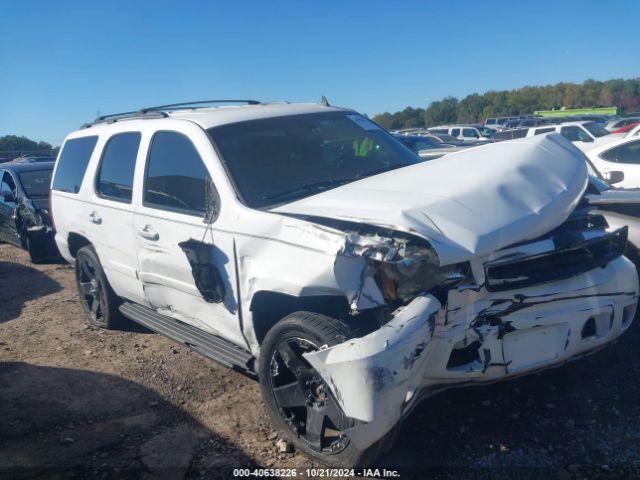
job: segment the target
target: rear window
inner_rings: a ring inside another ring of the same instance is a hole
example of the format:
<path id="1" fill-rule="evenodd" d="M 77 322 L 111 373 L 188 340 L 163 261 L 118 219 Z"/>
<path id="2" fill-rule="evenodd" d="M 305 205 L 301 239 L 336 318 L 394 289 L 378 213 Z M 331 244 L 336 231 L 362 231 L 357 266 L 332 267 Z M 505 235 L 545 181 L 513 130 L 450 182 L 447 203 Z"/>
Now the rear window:
<path id="1" fill-rule="evenodd" d="M 52 189 L 65 192 L 74 193 L 78 193 L 88 164 L 96 144 L 98 136 L 90 136 L 67 140 L 65 143 L 59 158 Z"/>
<path id="2" fill-rule="evenodd" d="M 47 197 L 51 181 L 52 169 L 43 169 L 45 170 L 27 171 L 23 171 L 18 174 L 19 178 L 27 197 L 32 198 L 40 198 Z"/>

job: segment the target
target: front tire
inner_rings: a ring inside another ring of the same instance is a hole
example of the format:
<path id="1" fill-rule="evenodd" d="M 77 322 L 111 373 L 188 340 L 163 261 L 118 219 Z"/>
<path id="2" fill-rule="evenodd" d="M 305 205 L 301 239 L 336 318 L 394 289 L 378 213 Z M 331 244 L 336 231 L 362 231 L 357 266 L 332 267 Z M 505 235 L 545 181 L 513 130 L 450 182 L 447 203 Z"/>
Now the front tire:
<path id="1" fill-rule="evenodd" d="M 390 446 L 390 433 L 365 451 L 358 450 L 343 431 L 357 425 L 357 421 L 345 415 L 329 388 L 314 368 L 304 358 L 302 354 L 320 349 L 324 345 L 333 346 L 343 342 L 351 337 L 349 330 L 341 321 L 322 315 L 308 312 L 296 312 L 284 318 L 269 331 L 262 342 L 258 370 L 263 398 L 273 424 L 282 435 L 300 451 L 324 464 L 346 468 L 367 465 Z"/>
<path id="2" fill-rule="evenodd" d="M 117 327 L 121 324 L 122 318 L 118 308 L 122 302 L 112 289 L 107 280 L 95 250 L 91 245 L 80 248 L 76 256 L 76 282 L 81 301 L 90 324 L 99 328 L 112 329 Z"/>

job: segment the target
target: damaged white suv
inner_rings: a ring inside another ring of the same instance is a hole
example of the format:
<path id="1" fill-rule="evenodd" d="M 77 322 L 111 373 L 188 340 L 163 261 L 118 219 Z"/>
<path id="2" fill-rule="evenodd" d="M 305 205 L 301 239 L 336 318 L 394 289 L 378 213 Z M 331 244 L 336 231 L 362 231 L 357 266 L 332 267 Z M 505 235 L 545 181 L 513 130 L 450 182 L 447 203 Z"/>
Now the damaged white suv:
<path id="1" fill-rule="evenodd" d="M 58 159 L 52 183 L 51 204 L 60 253 L 76 265 L 77 285 L 91 324 L 112 328 L 123 315 L 219 362 L 259 378 L 265 403 L 274 424 L 298 449 L 327 464 L 346 466 L 367 464 L 388 447 L 401 420 L 425 397 L 449 386 L 494 381 L 557 365 L 609 343 L 631 325 L 638 299 L 638 278 L 633 264 L 625 258 L 626 228 L 613 230 L 581 200 L 588 182 L 584 159 L 567 140 L 557 135 L 540 136 L 476 148 L 425 163 L 388 133 L 355 111 L 316 104 L 247 103 L 209 107 L 209 103 L 170 105 L 102 118 L 67 136 Z"/>

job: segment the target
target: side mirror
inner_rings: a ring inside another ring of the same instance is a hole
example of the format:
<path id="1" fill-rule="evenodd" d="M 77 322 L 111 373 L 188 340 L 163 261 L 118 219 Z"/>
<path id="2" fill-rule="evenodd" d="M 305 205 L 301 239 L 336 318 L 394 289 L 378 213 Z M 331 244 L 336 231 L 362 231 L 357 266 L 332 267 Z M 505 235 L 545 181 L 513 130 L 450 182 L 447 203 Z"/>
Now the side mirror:
<path id="1" fill-rule="evenodd" d="M 12 191 L 8 190 L 6 190 L 2 192 L 2 196 L 5 202 L 10 202 L 15 203 L 16 199 Z"/>
<path id="2" fill-rule="evenodd" d="M 603 175 L 606 181 L 611 184 L 621 183 L 624 179 L 624 172 L 620 171 L 610 171 L 608 172 L 604 172 Z"/>

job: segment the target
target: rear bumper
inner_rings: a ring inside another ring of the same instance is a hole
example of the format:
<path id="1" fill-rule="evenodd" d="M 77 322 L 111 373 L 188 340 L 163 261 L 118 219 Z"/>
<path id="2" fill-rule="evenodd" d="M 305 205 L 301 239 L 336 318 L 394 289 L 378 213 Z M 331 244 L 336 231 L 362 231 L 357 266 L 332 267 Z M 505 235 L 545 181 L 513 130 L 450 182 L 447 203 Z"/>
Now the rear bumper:
<path id="1" fill-rule="evenodd" d="M 602 267 L 572 278 L 513 291 L 487 292 L 484 288 L 451 290 L 446 308 L 431 295 L 418 297 L 394 315 L 393 319 L 378 330 L 366 336 L 306 355 L 307 359 L 320 373 L 347 415 L 362 422 L 346 433 L 358 448 L 364 449 L 383 436 L 413 407 L 418 397 L 452 385 L 497 381 L 560 364 L 574 357 L 590 352 L 614 340 L 628 328 L 634 316 L 638 300 L 638 279 L 635 266 L 623 256 Z"/>

